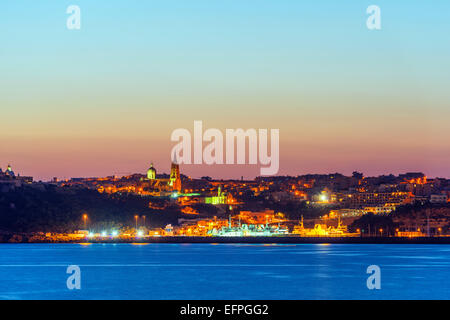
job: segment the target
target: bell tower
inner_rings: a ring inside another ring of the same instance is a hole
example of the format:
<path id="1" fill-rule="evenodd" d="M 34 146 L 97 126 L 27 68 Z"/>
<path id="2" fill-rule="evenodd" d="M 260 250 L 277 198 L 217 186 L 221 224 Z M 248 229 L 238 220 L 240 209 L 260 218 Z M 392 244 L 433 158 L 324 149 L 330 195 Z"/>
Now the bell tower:
<path id="1" fill-rule="evenodd" d="M 173 191 L 177 191 L 180 192 L 181 190 L 181 181 L 179 165 L 175 154 L 174 158 L 172 162 L 171 169 L 170 178 L 169 182 L 170 186 L 172 186 Z"/>

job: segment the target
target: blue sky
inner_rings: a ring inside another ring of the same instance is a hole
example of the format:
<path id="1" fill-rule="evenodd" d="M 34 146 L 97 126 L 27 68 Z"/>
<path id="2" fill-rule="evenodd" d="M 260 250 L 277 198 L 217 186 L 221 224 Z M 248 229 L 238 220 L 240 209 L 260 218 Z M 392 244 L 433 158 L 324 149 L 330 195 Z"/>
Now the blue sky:
<path id="1" fill-rule="evenodd" d="M 448 175 L 450 100 L 450 44 L 449 1 L 443 1 L 265 1 L 234 0 L 230 1 L 98 1 L 17 1 L 3 1 L 0 7 L 0 102 L 2 117 L 9 119 L 0 129 L 0 162 L 14 161 L 23 171 L 47 177 L 53 169 L 58 176 L 88 175 L 102 175 L 118 167 L 133 171 L 146 167 L 150 158 L 161 166 L 166 165 L 170 132 L 175 128 L 192 126 L 193 120 L 203 120 L 207 126 L 223 129 L 237 126 L 280 129 L 283 143 L 281 173 L 336 171 L 350 172 L 353 168 L 376 174 L 383 171 L 422 170 L 434 175 Z M 366 29 L 366 8 L 373 3 L 381 8 L 382 30 L 376 31 Z M 66 28 L 66 8 L 73 4 L 81 7 L 81 30 L 71 31 Z M 70 160 L 55 151 L 55 147 L 71 158 L 83 156 L 72 163 L 70 171 L 59 164 Z M 127 155 L 118 157 L 114 152 L 125 145 Z M 164 155 L 156 154 L 149 145 L 157 147 Z M 89 155 L 94 149 L 98 152 L 93 160 Z M 421 151 L 426 152 L 427 157 L 417 155 Z"/>

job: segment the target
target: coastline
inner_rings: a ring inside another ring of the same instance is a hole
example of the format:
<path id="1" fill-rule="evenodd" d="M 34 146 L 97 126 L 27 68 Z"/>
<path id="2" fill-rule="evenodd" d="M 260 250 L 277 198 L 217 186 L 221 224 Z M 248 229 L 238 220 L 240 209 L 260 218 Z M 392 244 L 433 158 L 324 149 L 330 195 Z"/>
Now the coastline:
<path id="1" fill-rule="evenodd" d="M 5 241 L 0 241 L 0 243 L 18 243 L 22 244 L 27 243 L 70 243 L 79 244 L 110 243 L 151 244 L 155 243 L 180 244 L 197 244 L 201 243 L 210 244 L 450 244 L 450 237 L 349 237 L 345 238 L 333 237 L 192 237 L 176 236 L 170 237 L 156 237 L 137 239 L 130 238 L 126 239 L 84 239 L 68 241 L 19 241 L 15 242 Z"/>

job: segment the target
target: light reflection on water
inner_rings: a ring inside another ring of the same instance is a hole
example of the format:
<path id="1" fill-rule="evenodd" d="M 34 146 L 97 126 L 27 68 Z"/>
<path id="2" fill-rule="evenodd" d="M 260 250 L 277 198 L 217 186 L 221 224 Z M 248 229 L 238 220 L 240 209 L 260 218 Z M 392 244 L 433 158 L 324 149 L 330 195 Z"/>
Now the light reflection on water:
<path id="1" fill-rule="evenodd" d="M 146 245 L 126 244 L 0 244 L 0 299 L 446 299 L 450 298 L 450 248 L 445 245 L 408 245 L 314 244 L 287 245 L 223 244 L 150 244 Z M 82 290 L 69 291 L 66 286 L 66 267 L 70 265 L 80 265 L 82 272 Z M 381 268 L 382 290 L 367 290 L 367 266 L 376 264 Z"/>

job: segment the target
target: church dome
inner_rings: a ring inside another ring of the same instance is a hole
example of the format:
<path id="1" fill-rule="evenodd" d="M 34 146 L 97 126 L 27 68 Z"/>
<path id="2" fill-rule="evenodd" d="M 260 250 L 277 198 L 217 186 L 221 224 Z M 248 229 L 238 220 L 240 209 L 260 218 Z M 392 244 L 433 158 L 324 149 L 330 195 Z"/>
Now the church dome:
<path id="1" fill-rule="evenodd" d="M 10 165 L 8 164 L 7 168 L 5 172 L 6 175 L 13 177 L 15 176 L 15 174 Z"/>
<path id="2" fill-rule="evenodd" d="M 147 171 L 147 177 L 149 180 L 153 180 L 156 179 L 156 170 L 153 166 L 153 162 L 150 167 Z"/>

